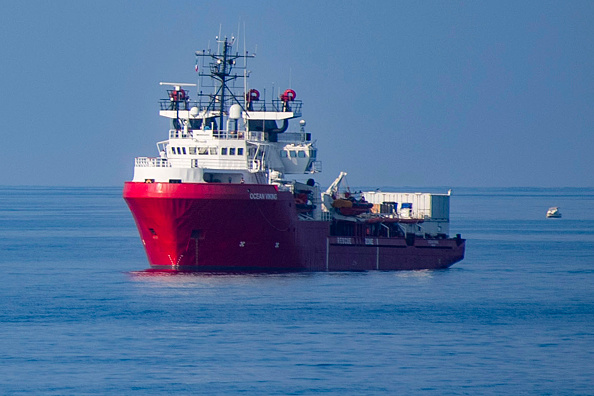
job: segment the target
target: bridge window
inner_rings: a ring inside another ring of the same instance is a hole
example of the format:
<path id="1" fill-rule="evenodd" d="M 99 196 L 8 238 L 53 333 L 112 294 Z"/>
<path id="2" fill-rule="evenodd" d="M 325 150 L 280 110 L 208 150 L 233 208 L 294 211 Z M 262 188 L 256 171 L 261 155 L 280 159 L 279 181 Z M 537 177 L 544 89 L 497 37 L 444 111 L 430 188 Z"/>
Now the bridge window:
<path id="1" fill-rule="evenodd" d="M 237 151 L 237 155 L 238 155 L 242 156 L 243 154 L 243 150 L 245 149 L 241 148 L 238 148 Z"/>
<path id="2" fill-rule="evenodd" d="M 237 149 L 233 148 L 229 148 L 229 155 L 235 155 L 235 150 Z"/>
<path id="3" fill-rule="evenodd" d="M 280 154 L 281 158 L 287 158 L 287 151 L 283 150 L 281 150 Z"/>
<path id="4" fill-rule="evenodd" d="M 306 156 L 306 155 L 305 151 L 298 151 L 298 157 L 301 158 L 305 158 Z"/>
<path id="5" fill-rule="evenodd" d="M 208 148 L 206 147 L 198 147 L 198 155 L 208 155 Z"/>
<path id="6" fill-rule="evenodd" d="M 195 155 L 196 153 L 196 147 L 189 147 L 189 154 L 191 155 Z"/>
<path id="7" fill-rule="evenodd" d="M 221 148 L 221 155 L 227 155 L 227 149 L 228 148 L 225 147 Z"/>
<path id="8" fill-rule="evenodd" d="M 217 148 L 215 147 L 210 147 L 209 150 L 210 155 L 216 155 L 217 153 Z"/>
<path id="9" fill-rule="evenodd" d="M 181 151 L 180 147 L 177 147 L 176 150 L 177 150 L 177 154 L 181 155 Z"/>
<path id="10" fill-rule="evenodd" d="M 297 156 L 297 152 L 292 150 L 290 152 L 290 157 L 292 158 L 296 158 Z"/>
<path id="11" fill-rule="evenodd" d="M 172 154 L 176 154 L 176 150 L 175 147 L 173 147 L 171 148 Z"/>
<path id="12" fill-rule="evenodd" d="M 182 152 L 185 156 L 186 152 L 186 147 L 182 147 Z"/>

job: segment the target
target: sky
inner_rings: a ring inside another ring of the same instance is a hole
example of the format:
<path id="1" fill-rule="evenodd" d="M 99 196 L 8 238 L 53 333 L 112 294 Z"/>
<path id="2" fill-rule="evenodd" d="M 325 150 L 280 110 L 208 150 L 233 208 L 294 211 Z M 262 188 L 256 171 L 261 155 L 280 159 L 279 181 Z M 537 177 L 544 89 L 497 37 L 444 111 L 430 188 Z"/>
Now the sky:
<path id="1" fill-rule="evenodd" d="M 34 1 L 3 1 L 0 17 L 0 128 L 5 145 L 0 161 L 0 185 L 81 186 L 119 186 L 132 178 L 135 156 L 157 156 L 156 142 L 167 138 L 168 122 L 158 116 L 158 101 L 167 94 L 159 81 L 196 82 L 194 51 L 211 47 L 220 31 L 223 36 L 239 35 L 258 56 L 250 62 L 250 86 L 269 92 L 290 87 L 304 103 L 302 113 L 317 144 L 324 171 L 315 179 L 326 186 L 342 171 L 347 171 L 350 186 L 549 187 L 594 187 L 594 1 L 396 1 L 303 0 L 299 1 L 121 1 Z"/>

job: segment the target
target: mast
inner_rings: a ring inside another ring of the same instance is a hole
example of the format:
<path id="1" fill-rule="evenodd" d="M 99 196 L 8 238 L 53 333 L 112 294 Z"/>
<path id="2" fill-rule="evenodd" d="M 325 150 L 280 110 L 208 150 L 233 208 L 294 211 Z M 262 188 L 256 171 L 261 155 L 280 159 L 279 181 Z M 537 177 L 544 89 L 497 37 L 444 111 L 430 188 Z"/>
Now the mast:
<path id="1" fill-rule="evenodd" d="M 222 65 L 222 69 L 217 75 L 221 82 L 222 87 L 220 95 L 221 95 L 220 102 L 220 119 L 219 128 L 223 128 L 224 122 L 223 116 L 225 108 L 224 109 L 225 95 L 226 79 L 228 75 L 227 70 L 227 57 L 229 46 L 228 41 L 227 43 L 227 38 L 225 38 L 223 48 L 222 62 L 221 67 Z M 231 67 L 229 67 L 230 72 Z"/>
<path id="2" fill-rule="evenodd" d="M 199 77 L 209 77 L 213 78 L 219 82 L 219 86 L 213 86 L 216 90 L 215 94 L 210 95 L 199 92 L 198 96 L 210 96 L 207 110 L 219 110 L 219 128 L 224 128 L 224 115 L 227 106 L 226 102 L 229 100 L 233 101 L 240 105 L 245 112 L 243 101 L 239 101 L 237 96 L 232 92 L 229 86 L 230 82 L 238 78 L 247 78 L 247 73 L 235 74 L 233 68 L 247 69 L 247 58 L 252 58 L 256 55 L 249 55 L 246 50 L 244 54 L 232 53 L 232 47 L 236 38 L 232 37 L 230 42 L 226 37 L 221 41 L 217 35 L 218 42 L 222 44 L 222 48 L 215 53 L 204 51 L 196 51 L 196 57 L 210 57 L 210 73 L 199 73 Z M 244 58 L 244 66 L 237 66 L 237 59 Z M 228 91 L 230 99 L 227 99 L 226 91 Z"/>

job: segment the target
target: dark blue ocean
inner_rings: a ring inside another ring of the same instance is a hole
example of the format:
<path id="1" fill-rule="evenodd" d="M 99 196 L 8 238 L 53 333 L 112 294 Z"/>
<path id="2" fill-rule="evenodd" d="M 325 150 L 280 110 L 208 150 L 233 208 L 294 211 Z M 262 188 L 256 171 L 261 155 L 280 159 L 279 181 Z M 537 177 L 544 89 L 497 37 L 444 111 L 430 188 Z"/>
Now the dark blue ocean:
<path id="1" fill-rule="evenodd" d="M 135 226 L 121 195 L 121 188 L 68 188 L 4 187 L 0 195 L 0 395 L 145 394 L 371 395 L 398 394 L 594 394 L 594 189 L 546 189 L 524 188 L 494 189 L 455 188 L 451 204 L 451 231 L 468 238 L 466 259 L 447 270 L 435 271 L 243 275 L 146 276 L 139 272 L 148 266 Z M 560 206 L 563 219 L 545 219 L 548 206 Z"/>

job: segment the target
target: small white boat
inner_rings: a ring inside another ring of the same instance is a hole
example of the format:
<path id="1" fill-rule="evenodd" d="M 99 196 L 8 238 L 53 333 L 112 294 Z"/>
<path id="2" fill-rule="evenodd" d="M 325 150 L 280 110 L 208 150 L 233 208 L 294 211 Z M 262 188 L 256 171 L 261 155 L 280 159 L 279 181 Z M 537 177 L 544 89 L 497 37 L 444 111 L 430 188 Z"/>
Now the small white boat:
<path id="1" fill-rule="evenodd" d="M 558 207 L 552 207 L 548 209 L 546 216 L 548 218 L 561 218 L 562 216 L 560 212 Z"/>

